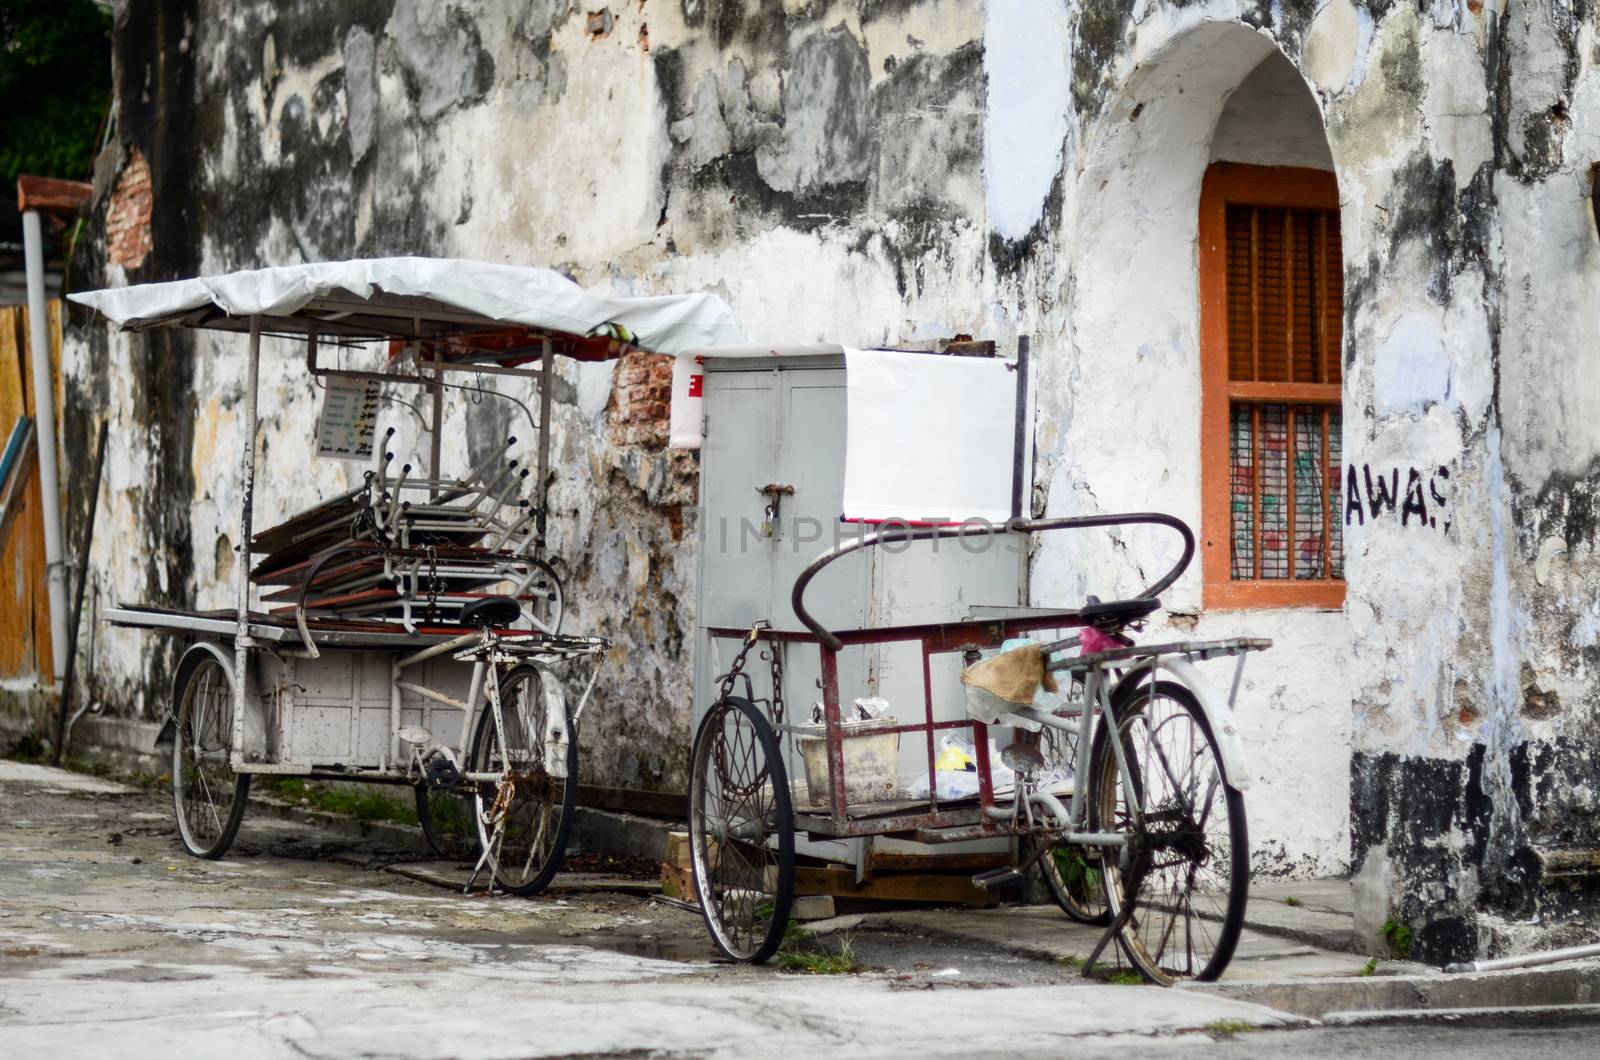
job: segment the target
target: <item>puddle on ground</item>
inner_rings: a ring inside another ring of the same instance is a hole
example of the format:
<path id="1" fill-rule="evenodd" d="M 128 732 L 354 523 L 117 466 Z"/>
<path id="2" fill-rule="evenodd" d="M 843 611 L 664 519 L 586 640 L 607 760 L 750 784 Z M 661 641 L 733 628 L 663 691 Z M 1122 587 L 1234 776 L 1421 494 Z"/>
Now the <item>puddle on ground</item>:
<path id="1" fill-rule="evenodd" d="M 692 939 L 682 938 L 649 938 L 620 936 L 589 935 L 563 939 L 564 942 L 593 949 L 604 950 L 629 956 L 682 963 L 704 965 L 712 962 L 717 954 L 709 938 Z"/>

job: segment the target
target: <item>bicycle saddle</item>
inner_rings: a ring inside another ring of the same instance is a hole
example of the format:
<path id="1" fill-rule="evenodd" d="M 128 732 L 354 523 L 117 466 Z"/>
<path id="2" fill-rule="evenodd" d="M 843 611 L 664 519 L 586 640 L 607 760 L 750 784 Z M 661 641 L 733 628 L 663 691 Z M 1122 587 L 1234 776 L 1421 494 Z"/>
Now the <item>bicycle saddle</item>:
<path id="1" fill-rule="evenodd" d="M 1161 607 L 1159 599 L 1147 598 L 1105 601 L 1090 597 L 1089 602 L 1079 609 L 1079 615 L 1092 625 L 1104 628 L 1119 627 L 1147 616 Z"/>
<path id="2" fill-rule="evenodd" d="M 460 614 L 460 622 L 464 625 L 482 628 L 501 628 L 509 626 L 521 617 L 521 607 L 513 597 L 498 595 L 484 597 L 462 607 Z"/>

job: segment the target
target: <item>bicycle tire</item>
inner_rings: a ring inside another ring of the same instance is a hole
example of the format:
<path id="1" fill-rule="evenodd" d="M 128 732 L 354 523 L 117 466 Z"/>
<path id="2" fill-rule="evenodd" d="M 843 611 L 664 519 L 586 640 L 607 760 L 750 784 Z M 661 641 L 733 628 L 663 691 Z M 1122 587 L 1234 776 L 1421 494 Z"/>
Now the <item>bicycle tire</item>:
<path id="1" fill-rule="evenodd" d="M 1126 810 L 1118 808 L 1124 790 L 1104 723 L 1097 728 L 1091 756 L 1091 829 L 1124 833 L 1130 845 L 1120 851 L 1108 851 L 1103 862 L 1107 899 L 1113 919 L 1131 906 L 1117 936 L 1122 953 L 1148 980 L 1162 985 L 1218 979 L 1231 960 L 1242 929 L 1249 888 L 1248 832 L 1241 793 L 1229 786 L 1210 723 L 1191 690 L 1173 681 L 1120 685 L 1111 698 L 1137 799 L 1144 817 L 1143 829 L 1133 826 Z M 1213 861 L 1219 869 L 1209 875 L 1222 889 L 1195 888 L 1199 873 Z M 1167 951 L 1167 941 L 1178 937 L 1181 916 L 1182 953 Z M 1221 797 L 1220 830 L 1206 831 Z"/>
<path id="2" fill-rule="evenodd" d="M 211 861 L 222 857 L 234 842 L 245 811 L 251 779 L 248 774 L 235 773 L 227 760 L 231 750 L 234 700 L 231 674 L 207 649 L 186 653 L 174 682 L 173 717 L 175 721 L 172 754 L 171 778 L 174 812 L 180 841 L 190 855 Z"/>
<path id="3" fill-rule="evenodd" d="M 768 961 L 782 943 L 794 896 L 795 842 L 789 786 L 777 738 L 771 724 L 749 700 L 729 696 L 712 705 L 699 726 L 691 751 L 690 842 L 695 892 L 708 932 L 720 953 L 736 962 L 758 964 Z"/>
<path id="4" fill-rule="evenodd" d="M 546 702 L 543 686 L 547 672 L 526 663 L 510 670 L 499 684 L 503 718 L 512 735 L 507 741 L 513 751 L 524 753 L 533 768 L 518 771 L 512 780 L 513 791 L 507 813 L 525 810 L 537 817 L 519 868 L 517 864 L 522 841 L 513 842 L 508 858 L 505 829 L 496 837 L 485 818 L 498 793 L 497 785 L 480 784 L 473 794 L 472 803 L 480 850 L 487 850 L 494 885 L 512 895 L 529 896 L 545 889 L 563 864 L 576 807 L 578 779 L 577 731 L 567 708 L 566 777 L 552 777 L 544 767 L 543 733 Z M 495 758 L 493 711 L 486 706 L 477 722 L 468 772 L 493 772 L 501 769 Z M 537 709 L 530 712 L 533 722 L 527 724 L 513 708 L 517 687 L 530 677 L 538 684 Z M 486 805 L 485 788 L 496 787 Z"/>

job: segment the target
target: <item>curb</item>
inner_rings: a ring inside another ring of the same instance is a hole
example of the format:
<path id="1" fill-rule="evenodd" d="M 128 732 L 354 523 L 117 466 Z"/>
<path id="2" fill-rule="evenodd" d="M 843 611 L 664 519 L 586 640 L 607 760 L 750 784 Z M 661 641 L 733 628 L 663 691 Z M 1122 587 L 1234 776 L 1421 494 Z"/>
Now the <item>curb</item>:
<path id="1" fill-rule="evenodd" d="M 1498 1027 L 1529 1025 L 1551 1026 L 1579 1022 L 1591 1024 L 1600 1019 L 1600 1004 L 1504 1006 L 1477 1008 L 1448 1008 L 1329 1012 L 1317 1022 L 1330 1027 L 1363 1027 L 1427 1023 L 1431 1025 L 1448 1024 L 1455 1026 Z"/>
<path id="2" fill-rule="evenodd" d="M 1317 1019 L 1336 1014 L 1373 1014 L 1374 1018 L 1391 1013 L 1424 1012 L 1434 1013 L 1547 1009 L 1571 1013 L 1575 1007 L 1600 1007 L 1600 962 L 1576 963 L 1564 967 L 1515 970 L 1446 976 L 1441 974 L 1340 977 L 1191 984 L 1182 989 L 1255 1003 Z"/>

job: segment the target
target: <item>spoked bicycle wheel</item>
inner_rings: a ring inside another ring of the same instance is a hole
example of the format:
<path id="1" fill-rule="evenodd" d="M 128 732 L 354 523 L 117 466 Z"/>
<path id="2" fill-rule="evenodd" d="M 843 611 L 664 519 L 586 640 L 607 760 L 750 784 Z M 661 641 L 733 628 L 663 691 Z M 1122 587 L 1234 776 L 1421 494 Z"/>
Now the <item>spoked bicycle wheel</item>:
<path id="1" fill-rule="evenodd" d="M 559 577 L 551 565 L 541 560 L 531 560 L 530 582 L 523 590 L 523 594 L 532 598 L 522 602 L 524 616 L 535 629 L 551 635 L 559 633 L 564 614 L 564 591 Z"/>
<path id="2" fill-rule="evenodd" d="M 1067 843 L 1057 843 L 1049 846 L 1038 858 L 1041 877 L 1056 903 L 1070 919 L 1090 925 L 1104 925 L 1110 923 L 1111 916 L 1106 899 L 1098 849 Z M 1042 732 L 1040 750 L 1045 759 L 1047 776 L 1075 767 L 1077 752 L 1077 738 L 1073 733 L 1046 727 Z"/>
<path id="3" fill-rule="evenodd" d="M 545 684 L 549 675 L 532 665 L 513 668 L 499 685 L 505 739 L 496 731 L 492 710 L 485 708 L 477 724 L 470 764 L 470 772 L 500 773 L 509 765 L 503 780 L 479 784 L 471 802 L 481 850 L 485 850 L 495 885 L 514 895 L 531 895 L 546 887 L 562 864 L 575 811 L 578 779 L 577 735 L 568 715 L 565 749 L 565 777 L 552 776 L 544 742 L 546 721 L 551 711 L 567 709 L 559 689 Z"/>
<path id="4" fill-rule="evenodd" d="M 208 652 L 195 652 L 184 659 L 175 686 L 173 715 L 175 720 L 171 773 L 175 815 L 181 840 L 190 855 L 207 859 L 218 859 L 228 850 L 237 834 L 247 801 L 250 779 L 248 774 L 234 774 L 229 761 L 232 740 L 234 705 L 232 684 L 223 665 Z"/>
<path id="5" fill-rule="evenodd" d="M 1247 830 L 1242 795 L 1226 785 L 1216 742 L 1193 694 L 1178 683 L 1161 681 L 1119 688 L 1113 700 L 1120 737 L 1133 782 L 1133 801 L 1142 812 L 1143 827 L 1133 824 L 1127 795 L 1104 724 L 1097 729 L 1092 758 L 1092 828 L 1127 836 L 1126 850 L 1107 849 L 1104 862 L 1105 891 L 1112 917 L 1132 906 L 1118 937 L 1126 957 L 1148 978 L 1161 985 L 1218 979 L 1232 958 L 1242 927 L 1249 883 Z"/>
<path id="6" fill-rule="evenodd" d="M 695 892 L 708 929 L 718 950 L 732 960 L 759 964 L 769 959 L 781 944 L 793 900 L 795 849 L 790 793 L 776 733 L 752 702 L 731 696 L 714 703 L 701 723 L 693 745 L 691 764 L 690 837 Z"/>
<path id="7" fill-rule="evenodd" d="M 450 858 L 465 857 L 474 851 L 477 837 L 473 822 L 473 802 L 458 791 L 431 790 L 426 783 L 414 787 L 415 806 L 421 830 L 429 848 L 437 855 Z"/>

